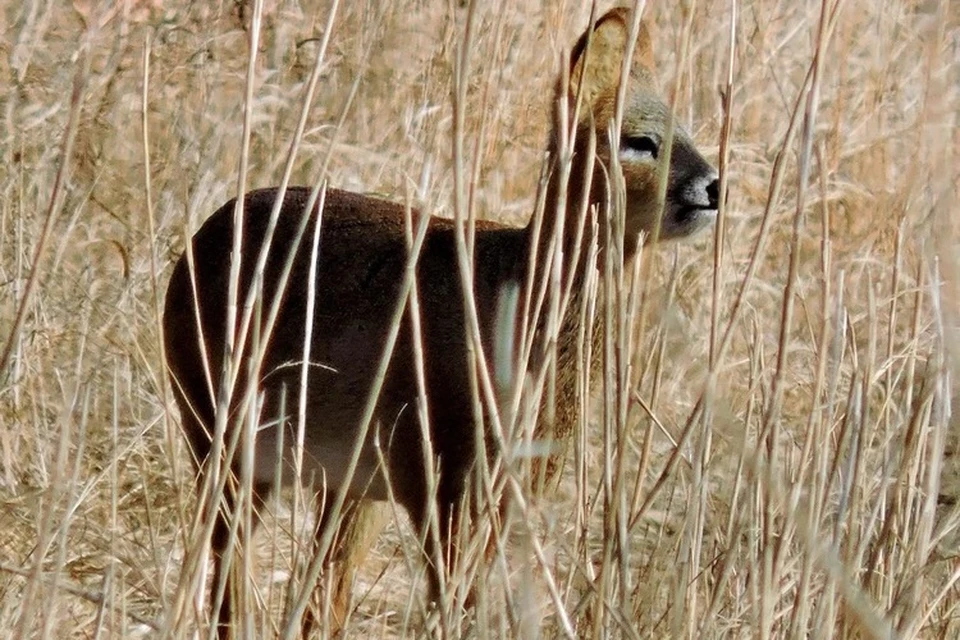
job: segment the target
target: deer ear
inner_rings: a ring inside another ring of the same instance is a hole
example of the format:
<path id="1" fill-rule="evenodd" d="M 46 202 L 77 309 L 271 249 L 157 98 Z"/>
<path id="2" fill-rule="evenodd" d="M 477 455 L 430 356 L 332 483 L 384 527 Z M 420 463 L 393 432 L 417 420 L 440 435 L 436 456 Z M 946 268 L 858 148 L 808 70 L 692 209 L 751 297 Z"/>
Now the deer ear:
<path id="1" fill-rule="evenodd" d="M 633 69 L 643 69 L 652 76 L 655 67 L 652 43 L 652 29 L 648 24 L 646 20 L 641 20 L 637 41 L 634 51 L 633 64 Z"/>
<path id="2" fill-rule="evenodd" d="M 625 8 L 616 8 L 603 15 L 594 25 L 592 35 L 589 29 L 582 34 L 572 52 L 571 61 L 570 84 L 571 95 L 575 96 L 578 90 L 582 91 L 584 104 L 589 107 L 595 106 L 599 98 L 606 96 L 612 101 L 616 94 L 630 29 L 630 11 Z M 643 80 L 652 81 L 653 59 L 652 44 L 647 24 L 641 23 L 631 66 L 631 76 L 640 76 Z"/>

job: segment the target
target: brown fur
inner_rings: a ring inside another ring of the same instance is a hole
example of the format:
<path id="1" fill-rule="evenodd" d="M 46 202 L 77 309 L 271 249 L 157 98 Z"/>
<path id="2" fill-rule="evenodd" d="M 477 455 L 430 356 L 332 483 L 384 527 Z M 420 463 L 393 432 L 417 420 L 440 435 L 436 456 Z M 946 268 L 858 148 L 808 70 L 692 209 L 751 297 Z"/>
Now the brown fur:
<path id="1" fill-rule="evenodd" d="M 407 257 L 403 206 L 388 201 L 332 189 L 328 190 L 322 217 L 306 413 L 304 470 L 316 484 L 325 483 L 327 505 L 345 481 L 343 476 L 399 295 Z M 463 302 L 452 221 L 433 218 L 417 266 L 431 451 L 441 471 L 437 497 L 441 524 L 456 517 L 475 460 L 473 398 L 470 388 Z M 186 434 L 203 471 L 208 462 L 216 403 L 209 390 L 218 390 L 224 349 L 234 203 L 229 202 L 212 216 L 192 239 L 196 266 L 192 277 L 185 257 L 176 264 L 168 289 L 164 319 L 168 363 Z M 639 36 L 631 69 L 621 137 L 621 163 L 627 190 L 626 259 L 632 258 L 638 234 L 659 228 L 662 238 L 684 237 L 710 222 L 717 206 L 715 174 L 680 128 L 675 131 L 664 221 L 657 206 L 658 164 L 645 150 L 666 132 L 669 111 L 655 89 L 651 41 L 645 27 Z M 377 527 L 367 501 L 387 499 L 387 480 L 378 468 L 373 439 L 378 434 L 386 458 L 390 489 L 423 531 L 429 501 L 423 465 L 425 447 L 416 409 L 418 394 L 412 326 L 407 312 L 378 402 L 375 420 L 348 492 L 354 527 L 345 527 L 333 559 L 340 560 L 334 616 L 342 621 L 350 580 L 371 541 L 368 529 Z M 604 212 L 605 176 L 611 146 L 606 139 L 607 123 L 613 115 L 629 21 L 628 11 L 617 9 L 599 19 L 589 42 L 586 32 L 572 52 L 571 93 L 582 82 L 583 102 L 567 199 L 564 246 L 571 250 L 584 194 Z M 296 426 L 310 261 L 310 240 L 318 213 L 314 210 L 296 257 L 277 323 L 268 343 L 258 386 L 263 395 L 260 423 L 280 420 L 285 425 L 283 457 L 289 464 Z M 477 223 L 473 289 L 485 352 L 491 354 L 498 295 L 505 284 L 524 281 L 530 268 L 543 275 L 546 243 L 557 221 L 559 190 L 555 170 L 548 188 L 546 212 L 538 250 L 540 264 L 530 264 L 533 226 L 514 228 L 491 222 Z M 579 325 L 579 297 L 585 260 L 583 251 L 572 254 L 567 269 L 574 269 L 574 300 L 562 322 L 558 340 L 559 375 L 552 438 L 564 443 L 577 423 L 576 382 L 572 374 Z M 292 246 L 308 199 L 308 189 L 292 188 L 286 192 L 264 275 L 262 298 L 266 307 L 273 298 L 287 250 Z M 247 194 L 239 290 L 244 301 L 277 191 L 268 189 Z M 272 489 L 279 431 L 274 425 L 258 430 L 255 453 L 256 503 Z M 227 543 L 226 522 L 219 516 L 213 541 L 219 581 L 221 554 Z M 591 134 L 596 136 L 597 166 L 585 163 Z M 205 347 L 214 381 L 207 381 L 201 349 Z M 219 620 L 230 620 L 229 591 Z M 205 345 L 197 330 L 195 308 L 199 307 Z M 241 376 L 233 395 L 240 396 L 246 382 Z M 433 571 L 434 590 L 443 577 Z M 547 425 L 540 425 L 537 435 L 546 436 Z M 573 114 L 574 96 L 565 96 Z"/>

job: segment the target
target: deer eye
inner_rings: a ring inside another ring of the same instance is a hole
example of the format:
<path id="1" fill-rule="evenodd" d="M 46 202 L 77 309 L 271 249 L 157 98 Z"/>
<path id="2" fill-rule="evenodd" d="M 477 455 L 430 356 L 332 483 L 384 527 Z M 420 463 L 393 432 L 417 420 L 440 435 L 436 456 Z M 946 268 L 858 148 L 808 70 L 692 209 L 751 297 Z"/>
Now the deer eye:
<path id="1" fill-rule="evenodd" d="M 659 151 L 659 140 L 654 137 L 643 135 L 639 136 L 631 135 L 623 135 L 621 141 L 621 151 L 625 151 L 631 154 L 635 154 L 644 158 L 657 159 Z"/>

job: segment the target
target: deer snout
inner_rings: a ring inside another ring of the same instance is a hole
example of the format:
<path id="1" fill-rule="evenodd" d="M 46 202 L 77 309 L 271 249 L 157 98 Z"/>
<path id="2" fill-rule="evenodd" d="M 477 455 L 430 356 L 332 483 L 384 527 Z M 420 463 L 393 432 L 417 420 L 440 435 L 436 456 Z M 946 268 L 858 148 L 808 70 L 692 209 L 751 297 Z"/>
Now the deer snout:
<path id="1" fill-rule="evenodd" d="M 687 176 L 668 193 L 668 205 L 659 237 L 663 239 L 672 239 L 690 236 L 714 223 L 717 214 L 719 195 L 718 173 L 707 165 L 706 169 Z"/>
<path id="2" fill-rule="evenodd" d="M 706 190 L 710 205 L 710 208 L 714 209 L 718 209 L 719 205 L 719 180 L 717 176 L 707 185 Z"/>
<path id="3" fill-rule="evenodd" d="M 697 209 L 707 211 L 717 211 L 719 199 L 719 181 L 716 173 L 712 171 L 703 175 L 692 177 L 677 191 L 675 204 L 684 209 Z"/>

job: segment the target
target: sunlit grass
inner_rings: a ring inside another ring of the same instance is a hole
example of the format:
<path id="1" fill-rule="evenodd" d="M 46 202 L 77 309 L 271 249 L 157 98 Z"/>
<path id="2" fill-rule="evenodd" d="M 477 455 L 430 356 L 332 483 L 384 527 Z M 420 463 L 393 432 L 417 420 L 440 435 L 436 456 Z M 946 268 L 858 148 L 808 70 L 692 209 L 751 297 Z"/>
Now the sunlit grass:
<path id="1" fill-rule="evenodd" d="M 960 16 L 953 2 L 825 3 L 756 2 L 697 7 L 687 16 L 669 3 L 649 3 L 662 82 L 686 127 L 729 182 L 722 235 L 646 251 L 632 356 L 627 421 L 619 421 L 599 387 L 590 397 L 591 425 L 571 448 L 559 484 L 513 515 L 503 546 L 472 575 L 480 597 L 460 630 L 491 637 L 563 633 L 546 572 L 578 637 L 952 637 L 958 633 L 955 559 L 959 468 L 952 411 L 960 287 L 957 209 L 960 94 Z M 0 348 L 10 355 L 0 376 L 0 624 L 3 637 L 181 637 L 208 626 L 186 562 L 195 507 L 193 470 L 174 406 L 165 397 L 154 282 L 162 289 L 188 232 L 237 191 L 251 12 L 232 3 L 120 2 L 109 8 L 78 1 L 69 6 L 8 2 L 1 59 Z M 462 157 L 452 157 L 454 65 L 468 10 L 455 3 L 398 1 L 342 3 L 291 180 L 310 185 L 327 176 L 331 185 L 424 203 L 441 215 L 453 215 L 454 163 L 477 175 L 469 185 L 480 215 L 522 223 L 533 211 L 559 56 L 588 21 L 588 8 L 570 3 L 476 3 Z M 330 2 L 267 2 L 254 72 L 247 188 L 275 185 L 281 177 Z M 386 505 L 390 526 L 364 567 L 347 631 L 361 636 L 416 636 L 428 625 L 418 545 L 399 510 Z M 310 520 L 289 496 L 274 502 L 256 540 L 256 584 L 266 605 L 253 616 L 265 636 L 282 629 L 285 606 L 305 570 Z M 149 38 L 146 148 L 143 128 L 144 52 Z M 729 101 L 730 133 L 723 134 L 725 95 Z"/>

